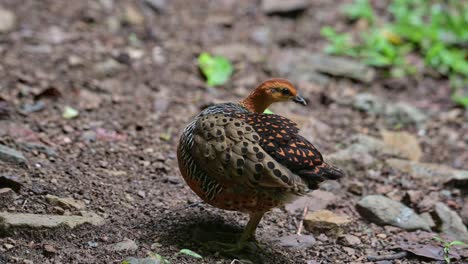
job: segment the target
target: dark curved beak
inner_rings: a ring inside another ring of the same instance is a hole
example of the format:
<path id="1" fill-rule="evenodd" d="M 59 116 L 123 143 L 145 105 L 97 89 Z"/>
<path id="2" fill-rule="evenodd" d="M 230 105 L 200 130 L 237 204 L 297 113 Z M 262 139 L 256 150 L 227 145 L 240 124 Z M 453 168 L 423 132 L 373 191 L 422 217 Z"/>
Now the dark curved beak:
<path id="1" fill-rule="evenodd" d="M 306 106 L 307 104 L 306 100 L 302 97 L 298 95 L 292 99 L 295 102 L 303 105 Z"/>

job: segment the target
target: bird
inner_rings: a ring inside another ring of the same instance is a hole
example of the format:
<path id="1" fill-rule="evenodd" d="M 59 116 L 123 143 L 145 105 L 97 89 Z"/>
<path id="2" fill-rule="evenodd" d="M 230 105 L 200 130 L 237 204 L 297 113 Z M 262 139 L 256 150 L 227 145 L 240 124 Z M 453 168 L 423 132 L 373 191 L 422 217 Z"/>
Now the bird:
<path id="1" fill-rule="evenodd" d="M 181 134 L 177 151 L 179 169 L 188 186 L 205 202 L 217 208 L 242 212 L 249 214 L 249 221 L 237 242 L 225 247 L 226 251 L 241 251 L 250 240 L 255 240 L 256 229 L 264 214 L 273 208 L 282 206 L 319 187 L 320 183 L 326 180 L 338 180 L 344 176 L 344 171 L 325 162 L 320 152 L 305 138 L 300 135 L 297 124 L 283 116 L 263 113 L 272 103 L 291 101 L 305 106 L 307 103 L 290 81 L 280 78 L 273 78 L 262 82 L 244 99 L 236 103 L 231 102 L 215 104 L 204 109 L 190 121 Z"/>

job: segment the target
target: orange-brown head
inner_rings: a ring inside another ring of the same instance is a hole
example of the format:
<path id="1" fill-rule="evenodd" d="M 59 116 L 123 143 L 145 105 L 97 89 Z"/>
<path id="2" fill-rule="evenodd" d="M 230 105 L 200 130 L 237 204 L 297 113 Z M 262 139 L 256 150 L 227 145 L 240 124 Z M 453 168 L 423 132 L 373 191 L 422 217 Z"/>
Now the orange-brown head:
<path id="1" fill-rule="evenodd" d="M 275 79 L 270 79 L 263 82 L 259 85 L 256 88 L 249 96 L 240 102 L 243 106 L 247 108 L 249 111 L 263 113 L 265 109 L 269 107 L 272 103 L 292 100 L 293 101 L 300 104 L 305 105 L 307 104 L 305 100 L 300 96 L 299 96 L 295 87 L 288 80 L 279 78 L 273 78 Z"/>

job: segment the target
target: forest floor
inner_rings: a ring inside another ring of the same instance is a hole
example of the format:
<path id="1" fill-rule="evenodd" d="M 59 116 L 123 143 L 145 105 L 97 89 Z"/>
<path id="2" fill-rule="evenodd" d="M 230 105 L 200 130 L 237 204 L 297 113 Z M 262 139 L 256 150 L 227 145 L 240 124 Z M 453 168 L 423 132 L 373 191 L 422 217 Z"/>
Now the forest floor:
<path id="1" fill-rule="evenodd" d="M 343 1 L 313 1 L 304 11 L 286 15 L 267 15 L 257 1 L 188 1 L 182 0 L 160 1 L 161 6 L 152 8 L 140 1 L 121 1 L 1 0 L 0 8 L 15 13 L 16 25 L 8 32 L 0 34 L 0 144 L 21 151 L 27 161 L 26 167 L 0 160 L 0 212 L 80 216 L 90 212 L 104 223 L 84 224 L 76 227 L 36 228 L 27 225 L 0 229 L 0 263 L 119 263 L 129 257 L 145 258 L 151 251 L 177 263 L 280 263 L 433 263 L 436 253 L 424 258 L 413 249 L 432 245 L 440 252 L 442 244 L 432 239 L 442 230 L 450 235 L 453 230 L 438 219 L 425 230 L 410 231 L 388 225 L 378 225 L 358 212 L 355 205 L 365 196 L 375 194 L 382 195 L 430 217 L 438 214 L 436 207 L 441 206 L 467 221 L 466 185 L 448 179 L 456 174 L 465 177 L 468 169 L 468 113 L 451 102 L 448 81 L 426 75 L 397 79 L 384 79 L 378 71 L 375 78 L 367 83 L 329 75 L 307 76 L 314 72 L 282 73 L 281 67 L 302 54 L 321 54 L 326 43 L 320 35 L 321 27 L 328 25 L 359 32 L 359 26 L 350 24 L 337 8 Z M 274 209 L 264 217 L 257 232 L 257 238 L 264 250 L 228 257 L 208 250 L 195 237 L 198 229 L 240 232 L 247 222 L 247 215 L 217 209 L 201 202 L 181 178 L 176 159 L 178 136 L 191 117 L 209 104 L 242 99 L 260 82 L 271 77 L 286 77 L 292 80 L 309 103 L 307 107 L 286 103 L 273 106 L 271 111 L 290 118 L 299 124 L 302 134 L 314 144 L 330 162 L 343 168 L 348 175 L 339 182 L 326 182 L 318 191 L 290 207 Z M 197 56 L 203 51 L 226 56 L 234 62 L 235 72 L 228 84 L 217 88 L 208 88 L 197 66 Z M 316 233 L 306 228 L 296 237 L 305 206 L 310 212 L 325 208 L 352 221 L 336 233 Z M 402 253 L 393 260 L 369 261 L 369 256 Z M 80 112 L 76 118 L 64 118 L 63 113 L 67 105 Z M 204 257 L 200 260 L 177 252 L 188 248 Z M 459 249 L 454 263 L 467 261 L 468 252 Z M 408 132 L 389 145 L 395 135 L 392 131 Z M 388 110 L 398 104 L 407 110 Z M 411 171 L 410 164 L 423 167 Z M 383 104 L 388 111 L 378 112 Z M 364 147 L 355 152 L 351 146 Z M 427 168 L 425 163 L 433 163 L 435 167 Z"/>

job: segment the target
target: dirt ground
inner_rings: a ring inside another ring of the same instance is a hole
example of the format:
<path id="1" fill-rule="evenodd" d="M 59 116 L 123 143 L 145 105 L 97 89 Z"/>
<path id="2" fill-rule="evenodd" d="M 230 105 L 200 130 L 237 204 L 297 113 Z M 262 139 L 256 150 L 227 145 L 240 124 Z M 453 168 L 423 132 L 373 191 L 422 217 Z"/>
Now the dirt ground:
<path id="1" fill-rule="evenodd" d="M 82 225 L 74 229 L 33 230 L 25 228 L 0 236 L 0 245 L 13 244 L 13 248 L 0 251 L 0 263 L 26 263 L 28 259 L 36 263 L 119 263 L 128 256 L 145 257 L 151 251 L 166 257 L 174 263 L 233 263 L 234 257 L 210 252 L 192 237 L 197 228 L 240 231 L 247 221 L 246 215 L 217 209 L 203 203 L 186 185 L 179 173 L 175 152 L 179 134 L 191 117 L 209 104 L 242 99 L 260 81 L 276 75 L 265 66 L 266 56 L 285 48 L 298 47 L 317 52 L 322 50 L 325 44 L 319 33 L 321 26 L 349 27 L 346 20 L 336 7 L 343 1 L 316 1 L 304 12 L 293 17 L 267 16 L 260 10 L 259 1 L 193 1 L 177 0 L 165 1 L 164 10 L 156 12 L 138 1 L 1 0 L 1 7 L 14 11 L 18 20 L 15 31 L 0 35 L 0 143 L 22 150 L 28 161 L 28 168 L 22 168 L 0 163 L 0 176 L 11 176 L 24 186 L 13 202 L 2 205 L 2 211 L 44 214 L 77 214 L 77 209 L 62 209 L 47 202 L 45 195 L 50 194 L 62 197 L 71 197 L 86 204 L 86 209 L 105 218 L 105 226 Z M 340 89 L 352 94 L 368 92 L 384 97 L 389 101 L 404 101 L 432 114 L 420 139 L 423 152 L 422 161 L 447 165 L 459 169 L 468 169 L 467 136 L 468 132 L 466 111 L 455 107 L 450 100 L 450 89 L 446 80 L 425 78 L 399 80 L 397 89 L 381 78 L 369 85 L 336 78 L 330 86 L 298 84 L 298 88 L 310 102 L 307 107 L 289 104 L 274 106 L 273 111 L 296 120 L 315 120 L 301 131 L 323 154 L 330 154 L 347 146 L 352 135 L 360 133 L 378 136 L 381 128 L 386 126 L 382 117 L 369 115 L 336 102 L 335 97 L 346 96 Z M 409 233 L 397 228 L 379 226 L 361 218 L 355 208 L 356 202 L 365 194 L 383 193 L 382 188 L 396 189 L 401 196 L 408 190 L 420 190 L 427 195 L 434 191 L 438 201 L 449 202 L 458 212 L 464 205 L 461 190 L 410 180 L 407 175 L 390 171 L 381 166 L 376 169 L 379 177 L 369 177 L 364 165 L 354 171 L 347 171 L 347 177 L 339 183 L 325 184 L 322 189 L 335 195 L 338 199 L 327 208 L 351 217 L 353 222 L 346 232 L 360 238 L 361 244 L 349 247 L 332 237 L 317 235 L 315 244 L 308 248 L 283 248 L 278 242 L 283 236 L 296 233 L 299 214 L 290 214 L 281 207 L 265 215 L 256 234 L 265 251 L 238 257 L 258 263 L 366 263 L 368 255 L 396 253 L 400 241 L 415 236 L 421 241 L 430 241 L 431 233 L 420 231 Z M 218 88 L 207 88 L 199 71 L 196 59 L 199 53 L 228 45 L 233 42 L 260 50 L 258 57 L 244 56 L 234 61 L 235 72 L 230 83 Z M 272 28 L 276 36 L 263 45 L 250 36 L 253 31 L 266 26 Z M 126 238 L 136 241 L 138 248 L 135 252 L 109 250 L 108 246 Z M 382 261 L 378 263 L 433 263 L 430 259 L 409 256 L 398 260 Z M 67 104 L 80 111 L 75 119 L 62 118 L 62 111 Z M 174 254 L 185 247 L 204 256 L 202 260 Z M 360 195 L 349 191 L 349 185 L 358 181 L 365 187 Z M 420 132 L 416 126 L 407 126 L 402 129 L 416 135 Z M 24 142 L 38 143 L 48 148 L 24 147 Z M 56 252 L 46 252 L 43 245 L 51 245 Z"/>

